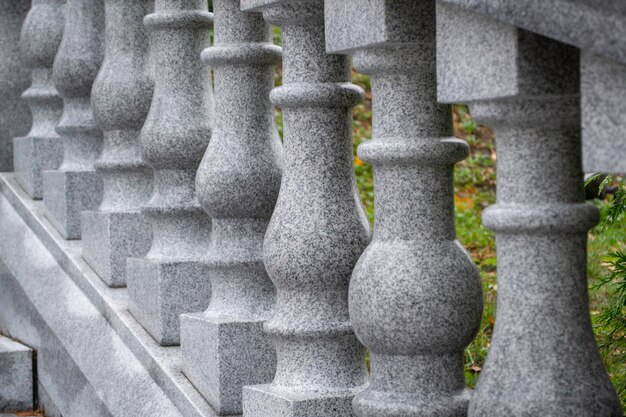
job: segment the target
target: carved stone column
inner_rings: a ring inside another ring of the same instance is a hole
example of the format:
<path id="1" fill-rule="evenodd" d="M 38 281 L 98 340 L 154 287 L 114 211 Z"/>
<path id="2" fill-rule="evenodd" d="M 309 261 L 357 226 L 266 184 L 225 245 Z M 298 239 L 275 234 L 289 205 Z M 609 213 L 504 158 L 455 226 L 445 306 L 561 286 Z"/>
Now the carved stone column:
<path id="1" fill-rule="evenodd" d="M 196 170 L 211 137 L 213 105 L 209 70 L 201 64 L 201 51 L 208 45 L 212 20 L 205 0 L 156 0 L 155 12 L 144 19 L 145 26 L 151 31 L 156 69 L 154 94 L 150 111 L 141 133 L 141 142 L 144 158 L 154 170 L 154 191 L 151 198 L 143 207 L 143 214 L 149 222 L 154 234 L 152 245 L 145 257 L 128 259 L 127 280 L 131 312 L 162 346 L 178 344 L 180 339 L 179 317 L 181 313 L 201 310 L 207 307 L 211 291 L 210 283 L 200 261 L 208 245 L 211 226 L 210 219 L 203 211 L 195 196 L 195 182 Z"/>
<path id="2" fill-rule="evenodd" d="M 33 0 L 31 8 L 24 22 L 21 32 L 20 43 L 24 65 L 32 69 L 32 85 L 22 94 L 22 98 L 28 105 L 32 111 L 33 123 L 26 137 L 15 138 L 13 143 L 14 167 L 16 180 L 24 188 L 31 198 L 42 199 L 42 171 L 50 169 L 56 169 L 61 162 L 63 153 L 62 144 L 55 130 L 63 109 L 63 103 L 54 85 L 52 78 L 52 68 L 55 56 L 63 35 L 64 19 L 64 0 Z"/>
<path id="3" fill-rule="evenodd" d="M 32 122 L 32 116 L 25 102 L 20 99 L 20 95 L 28 88 L 30 80 L 30 72 L 21 60 L 19 46 L 20 28 L 31 6 L 31 1 L 1 0 L 0 5 L 0 48 L 2 52 L 0 59 L 0 171 L 13 171 L 13 138 L 27 134 Z"/>
<path id="4" fill-rule="evenodd" d="M 65 239 L 79 239 L 81 230 L 80 218 L 82 210 L 93 210 L 100 204 L 102 189 L 102 181 L 95 171 L 94 163 L 100 152 L 102 141 L 102 132 L 96 124 L 91 107 L 90 98 L 92 86 L 102 62 L 104 51 L 104 0 L 67 0 L 65 11 L 66 18 L 64 34 L 53 68 L 53 76 L 56 87 L 64 101 L 63 115 L 56 129 L 62 140 L 64 151 L 64 159 L 57 171 L 45 171 L 43 175 L 43 196 L 48 218 Z"/>
<path id="5" fill-rule="evenodd" d="M 272 337 L 277 354 L 277 369 L 272 383 L 244 388 L 243 410 L 245 416 L 350 416 L 353 395 L 363 388 L 367 377 L 363 348 L 354 335 L 348 314 L 348 287 L 352 270 L 370 238 L 369 226 L 358 197 L 354 175 L 351 136 L 351 107 L 361 100 L 363 91 L 350 83 L 350 62 L 344 55 L 326 55 L 322 0 L 279 2 L 274 1 L 243 0 L 243 8 L 263 8 L 266 21 L 282 27 L 284 52 L 283 71 L 284 85 L 272 91 L 270 100 L 283 110 L 285 162 L 284 173 L 277 203 L 265 236 L 263 252 L 266 268 L 277 290 L 277 299 L 272 318 L 264 324 L 265 332 Z"/>
<path id="6" fill-rule="evenodd" d="M 105 0 L 106 29 L 105 34 L 105 59 L 94 83 L 92 93 L 92 105 L 98 126 L 105 132 L 101 154 L 95 164 L 103 182 L 103 195 L 101 203 L 97 210 L 83 212 L 81 221 L 84 258 L 108 285 L 117 287 L 126 285 L 126 257 L 145 255 L 150 247 L 152 238 L 151 227 L 139 209 L 149 198 L 152 192 L 152 171 L 142 159 L 139 141 L 139 134 L 149 110 L 153 92 L 153 82 L 151 78 L 148 35 L 143 25 L 143 17 L 153 10 L 154 0 Z"/>
<path id="7" fill-rule="evenodd" d="M 270 28 L 260 13 L 245 13 L 240 11 L 240 0 L 214 0 L 215 26 L 215 46 L 203 51 L 203 59 L 214 68 L 216 108 L 219 112 L 211 141 L 199 169 L 196 182 L 198 196 L 205 210 L 212 218 L 212 236 L 205 262 L 212 285 L 212 298 L 208 309 L 202 313 L 183 315 L 181 319 L 181 342 L 184 372 L 219 414 L 238 414 L 242 412 L 241 398 L 242 386 L 270 382 L 277 366 L 274 348 L 262 329 L 263 322 L 269 318 L 275 297 L 274 287 L 266 272 L 262 257 L 263 238 L 277 198 L 281 180 L 282 148 L 274 121 L 274 109 L 268 96 L 274 84 L 273 75 L 274 64 L 280 61 L 281 49 L 271 44 Z"/>
<path id="8" fill-rule="evenodd" d="M 581 137 L 579 67 L 579 51 L 575 48 L 459 8 L 441 4 L 438 13 L 438 32 L 439 99 L 446 102 L 470 101 L 473 117 L 495 127 L 497 142 L 497 203 L 483 213 L 483 223 L 495 231 L 498 261 L 498 283 L 497 316 L 489 354 L 471 401 L 468 414 L 473 417 L 484 416 L 566 416 L 605 417 L 621 415 L 619 401 L 607 375 L 596 345 L 591 325 L 587 293 L 586 258 L 587 232 L 598 220 L 597 209 L 584 203 L 583 178 L 581 166 Z M 482 58 L 469 60 L 466 52 Z"/>
<path id="9" fill-rule="evenodd" d="M 435 1 L 373 1 L 365 5 L 359 0 L 326 0 L 326 20 L 327 50 L 346 53 L 352 49 L 355 69 L 371 76 L 373 103 L 373 139 L 362 144 L 358 150 L 361 159 L 374 165 L 375 191 L 375 223 L 373 240 L 361 257 L 353 272 L 349 297 L 350 318 L 359 339 L 370 351 L 371 381 L 368 389 L 358 394 L 353 403 L 356 414 L 361 417 L 422 416 L 462 416 L 466 414 L 470 396 L 465 384 L 463 352 L 478 330 L 482 313 L 482 288 L 477 268 L 467 252 L 456 239 L 453 194 L 453 166 L 468 155 L 468 144 L 452 137 L 452 119 L 450 105 L 437 104 L 436 73 Z"/>

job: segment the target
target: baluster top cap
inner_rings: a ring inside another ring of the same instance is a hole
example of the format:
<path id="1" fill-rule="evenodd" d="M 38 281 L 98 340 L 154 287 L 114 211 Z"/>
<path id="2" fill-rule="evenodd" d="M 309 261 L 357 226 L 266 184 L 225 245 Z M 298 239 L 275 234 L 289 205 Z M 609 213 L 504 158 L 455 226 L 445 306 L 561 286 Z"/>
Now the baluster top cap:
<path id="1" fill-rule="evenodd" d="M 437 80 L 438 100 L 442 102 L 461 102 L 496 99 L 511 97 L 530 97 L 579 94 L 579 50 L 571 46 L 502 22 L 480 13 L 442 3 L 437 8 Z"/>
<path id="2" fill-rule="evenodd" d="M 518 0 L 439 0 L 442 5 L 454 5 L 464 9 L 484 14 L 501 21 L 578 47 L 582 49 L 590 49 L 597 53 L 622 62 L 626 64 L 626 2 L 610 0 L 554 0 L 550 1 Z"/>
<path id="3" fill-rule="evenodd" d="M 325 0 L 325 24 L 326 46 L 327 51 L 331 53 L 349 52 L 356 49 L 393 44 L 417 43 L 427 35 L 429 39 L 433 39 L 435 28 L 435 0 L 424 1 L 406 0 L 399 0 L 391 2 L 384 0 L 376 0 L 364 2 L 363 0 Z"/>

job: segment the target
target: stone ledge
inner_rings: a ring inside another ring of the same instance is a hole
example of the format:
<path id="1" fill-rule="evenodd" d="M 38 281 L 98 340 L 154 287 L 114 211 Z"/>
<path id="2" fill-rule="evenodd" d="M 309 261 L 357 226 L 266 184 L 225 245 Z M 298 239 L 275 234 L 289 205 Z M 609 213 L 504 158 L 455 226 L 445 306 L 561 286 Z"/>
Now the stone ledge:
<path id="1" fill-rule="evenodd" d="M 24 290 L 37 310 L 59 339 L 112 414 L 122 416 L 158 415 L 194 417 L 211 417 L 216 415 L 207 402 L 182 374 L 179 347 L 160 347 L 128 311 L 127 289 L 123 288 L 109 288 L 82 259 L 80 241 L 65 241 L 44 215 L 43 202 L 31 200 L 15 181 L 13 174 L 0 174 L 0 234 L 13 237 L 0 242 L 0 257 Z M 122 397 L 135 398 L 134 404 L 123 404 Z M 137 376 L 144 380 L 138 385 Z"/>
<path id="2" fill-rule="evenodd" d="M 461 6 L 466 9 L 485 14 L 507 23 L 575 46 L 582 49 L 589 49 L 597 53 L 626 64 L 626 6 L 618 6 L 618 2 L 611 6 L 608 2 L 602 3 L 592 0 L 557 0 L 551 1 L 535 0 L 438 0 L 443 3 L 447 3 Z"/>
<path id="3" fill-rule="evenodd" d="M 33 409 L 33 352 L 30 348 L 7 337 L 0 335 L 0 411 L 13 411 Z"/>

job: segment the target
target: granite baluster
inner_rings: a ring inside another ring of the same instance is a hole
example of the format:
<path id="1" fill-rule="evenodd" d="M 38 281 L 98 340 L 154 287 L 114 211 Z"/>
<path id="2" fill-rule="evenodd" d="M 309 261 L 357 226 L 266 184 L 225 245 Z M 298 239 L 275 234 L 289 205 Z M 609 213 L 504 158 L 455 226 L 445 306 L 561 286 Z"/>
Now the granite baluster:
<path id="1" fill-rule="evenodd" d="M 81 211 L 96 209 L 101 202 L 102 182 L 95 170 L 94 163 L 100 153 L 102 142 L 102 132 L 96 124 L 91 107 L 90 97 L 93 84 L 103 60 L 104 52 L 104 0 L 94 0 L 87 2 L 80 0 L 67 0 L 65 11 L 66 17 L 64 34 L 53 67 L 53 79 L 56 87 L 64 101 L 63 113 L 56 131 L 60 136 L 63 146 L 64 158 L 58 170 L 43 172 L 43 194 L 47 217 L 65 239 L 79 239 L 81 231 Z"/>
<path id="2" fill-rule="evenodd" d="M 578 49 L 455 6 L 440 4 L 438 10 L 438 97 L 442 102 L 468 102 L 475 119 L 495 128 L 497 157 L 497 202 L 483 213 L 483 224 L 495 231 L 498 262 L 498 288 L 496 320 L 489 353 L 470 403 L 468 415 L 472 417 L 487 416 L 612 417 L 621 416 L 620 404 L 603 365 L 592 331 L 587 291 L 586 259 L 587 231 L 598 222 L 598 209 L 585 203 L 581 158 L 580 59 Z M 483 57 L 478 64 L 470 55 Z"/>
<path id="3" fill-rule="evenodd" d="M 277 198 L 281 180 L 282 148 L 274 120 L 274 109 L 268 97 L 273 86 L 274 65 L 281 59 L 281 49 L 271 44 L 270 28 L 260 13 L 243 13 L 238 0 L 214 0 L 215 26 L 215 44 L 203 52 L 203 60 L 214 68 L 216 108 L 219 112 L 211 141 L 199 169 L 196 182 L 198 196 L 206 212 L 211 216 L 213 230 L 208 252 L 204 258 L 213 293 L 207 311 L 181 316 L 181 342 L 184 372 L 219 414 L 241 414 L 242 386 L 270 382 L 276 369 L 276 355 L 269 339 L 263 332 L 262 323 L 269 318 L 275 299 L 274 287 L 266 272 L 262 257 L 263 238 Z"/>
<path id="4" fill-rule="evenodd" d="M 54 85 L 52 74 L 52 66 L 63 35 L 65 0 L 33 0 L 32 6 L 25 19 L 21 31 L 20 42 L 21 54 L 24 64 L 32 70 L 32 84 L 21 96 L 31 109 L 32 117 L 32 126 L 26 136 L 15 138 L 13 144 L 14 167 L 16 180 L 32 199 L 41 199 L 43 195 L 42 174 L 44 170 L 55 169 L 60 165 L 63 155 L 62 144 L 58 135 L 55 131 L 63 109 L 63 102 Z"/>
<path id="5" fill-rule="evenodd" d="M 81 217 L 82 253 L 83 257 L 110 287 L 126 286 L 126 258 L 132 256 L 144 256 L 150 248 L 152 237 L 150 225 L 141 212 L 141 206 L 148 201 L 152 192 L 152 172 L 142 158 L 139 140 L 139 135 L 150 107 L 154 85 L 150 71 L 150 58 L 148 37 L 142 18 L 153 11 L 154 0 L 140 0 L 129 2 L 125 0 L 105 0 L 105 54 L 103 63 L 92 88 L 92 105 L 96 121 L 104 133 L 102 149 L 95 166 L 103 181 L 103 193 L 101 203 L 97 209 L 83 212 Z"/>
<path id="6" fill-rule="evenodd" d="M 358 338 L 370 351 L 371 380 L 368 388 L 357 395 L 353 403 L 356 414 L 361 417 L 408 416 L 466 416 L 470 395 L 465 383 L 463 353 L 478 331 L 482 314 L 482 288 L 477 268 L 468 253 L 456 239 L 454 216 L 453 165 L 468 156 L 468 144 L 453 137 L 451 106 L 437 103 L 436 70 L 435 1 L 374 1 L 364 5 L 357 0 L 326 0 L 326 38 L 328 51 L 352 54 L 356 70 L 371 76 L 374 138 L 359 145 L 359 158 L 374 165 L 375 207 L 374 237 L 355 267 L 350 286 L 349 300 L 350 318 Z"/>
<path id="7" fill-rule="evenodd" d="M 272 0 L 242 0 L 244 10 L 263 10 L 265 21 L 282 27 L 283 38 L 283 85 L 272 90 L 271 101 L 283 110 L 285 165 L 278 200 L 264 239 L 263 256 L 268 273 L 276 287 L 277 296 L 272 318 L 263 325 L 273 342 L 277 353 L 277 368 L 273 381 L 268 384 L 245 387 L 243 395 L 243 412 L 247 417 L 282 416 L 352 416 L 351 400 L 356 393 L 364 388 L 367 378 L 364 348 L 355 337 L 348 315 L 348 288 L 352 270 L 370 238 L 369 225 L 359 200 L 354 173 L 351 134 L 351 108 L 362 99 L 363 91 L 350 83 L 351 75 L 350 61 L 346 56 L 326 54 L 325 46 L 322 0 L 277 2 Z"/>
<path id="8" fill-rule="evenodd" d="M 144 159 L 154 170 L 154 189 L 151 199 L 141 208 L 154 233 L 151 248 L 144 257 L 130 257 L 127 264 L 127 282 L 131 312 L 161 345 L 177 345 L 180 341 L 179 314 L 201 310 L 207 307 L 211 292 L 211 285 L 200 260 L 209 245 L 211 225 L 210 218 L 205 214 L 196 197 L 195 184 L 196 171 L 211 137 L 213 114 L 213 99 L 210 82 L 210 70 L 202 65 L 201 52 L 208 45 L 212 20 L 205 0 L 156 0 L 154 13 L 144 18 L 145 25 L 151 32 L 155 56 L 155 89 L 150 110 L 140 136 Z"/>
<path id="9" fill-rule="evenodd" d="M 242 414 L 241 398 L 242 386 L 270 382 L 276 368 L 276 356 L 273 346 L 263 332 L 262 323 L 268 318 L 275 299 L 274 286 L 267 275 L 262 257 L 263 237 L 278 195 L 282 165 L 282 148 L 274 120 L 274 109 L 268 97 L 274 84 L 274 64 L 280 61 L 280 48 L 271 44 L 270 28 L 260 13 L 243 13 L 238 0 L 214 0 L 215 26 L 215 44 L 202 53 L 203 60 L 213 67 L 215 78 L 215 102 L 219 113 L 209 146 L 200 166 L 196 180 L 198 197 L 207 213 L 211 216 L 213 228 L 209 250 L 204 259 L 213 292 L 209 306 L 204 312 L 185 315 L 181 317 L 181 341 L 183 360 L 183 371 L 219 414 Z"/>

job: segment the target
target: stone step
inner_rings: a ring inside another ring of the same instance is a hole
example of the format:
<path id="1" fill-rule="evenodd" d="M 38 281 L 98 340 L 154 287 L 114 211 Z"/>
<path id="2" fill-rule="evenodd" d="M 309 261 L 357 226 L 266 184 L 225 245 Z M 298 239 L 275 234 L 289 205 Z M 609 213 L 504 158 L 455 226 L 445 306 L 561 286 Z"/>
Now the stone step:
<path id="1" fill-rule="evenodd" d="M 29 410 L 33 408 L 33 350 L 22 344 L 0 335 L 0 412 L 5 411 L 12 411 Z M 0 417 L 4 417 L 3 413 Z"/>

